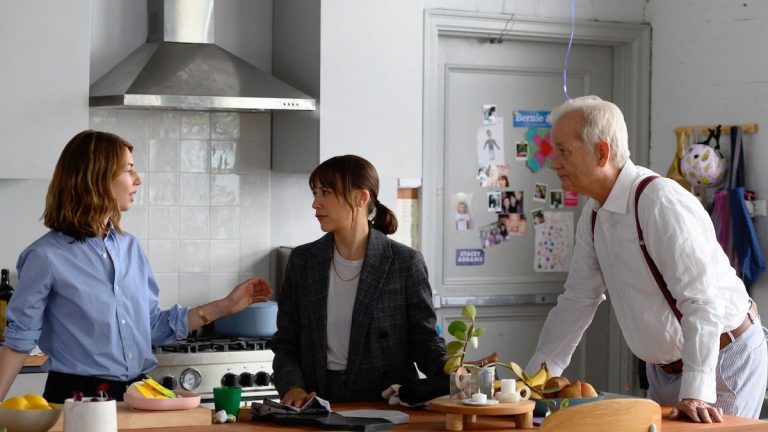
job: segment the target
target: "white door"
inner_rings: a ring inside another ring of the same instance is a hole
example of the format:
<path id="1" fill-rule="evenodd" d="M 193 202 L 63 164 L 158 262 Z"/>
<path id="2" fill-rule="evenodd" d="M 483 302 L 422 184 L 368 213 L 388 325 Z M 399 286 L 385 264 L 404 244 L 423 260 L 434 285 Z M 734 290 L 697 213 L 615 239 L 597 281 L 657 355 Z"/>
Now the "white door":
<path id="1" fill-rule="evenodd" d="M 528 128 L 514 127 L 512 118 L 515 111 L 547 111 L 565 100 L 563 67 L 568 41 L 563 38 L 512 37 L 500 43 L 490 43 L 500 33 L 471 31 L 463 33 L 454 27 L 437 37 L 432 61 L 428 56 L 425 68 L 425 110 L 434 111 L 433 124 L 425 123 L 425 214 L 432 214 L 431 220 L 425 220 L 425 249 L 434 244 L 434 250 L 425 253 L 434 265 L 434 287 L 440 307 L 439 316 L 444 327 L 459 316 L 459 307 L 467 303 L 479 305 L 479 323 L 489 329 L 481 339 L 477 357 L 497 350 L 502 361 L 513 361 L 524 365 L 533 353 L 543 321 L 562 288 L 566 272 L 539 272 L 534 269 L 535 238 L 531 210 L 540 209 L 571 215 L 575 227 L 584 198 L 580 197 L 578 207 L 551 208 L 549 202 L 533 201 L 535 184 L 547 184 L 550 190 L 561 188 L 557 175 L 546 167 L 534 173 L 524 161 L 516 159 L 516 143 L 524 139 Z M 601 307 L 565 374 L 570 378 L 588 379 L 597 389 L 627 392 L 633 378 L 633 367 L 606 301 Z M 570 98 L 590 94 L 614 101 L 618 82 L 624 83 L 625 52 L 613 45 L 576 40 L 571 49 L 566 82 Z M 523 191 L 523 213 L 528 219 L 526 233 L 491 247 L 481 242 L 481 228 L 497 221 L 498 214 L 489 208 L 489 192 Z M 485 131 L 482 114 L 484 105 L 495 105 L 499 125 L 493 132 L 503 132 L 502 148 L 510 187 L 483 187 L 477 177 L 480 166 L 479 133 Z M 455 221 L 457 195 L 470 202 L 473 230 L 457 231 Z M 457 250 L 481 249 L 485 255 L 483 265 L 457 265 Z M 487 16 L 479 20 L 487 24 Z"/>

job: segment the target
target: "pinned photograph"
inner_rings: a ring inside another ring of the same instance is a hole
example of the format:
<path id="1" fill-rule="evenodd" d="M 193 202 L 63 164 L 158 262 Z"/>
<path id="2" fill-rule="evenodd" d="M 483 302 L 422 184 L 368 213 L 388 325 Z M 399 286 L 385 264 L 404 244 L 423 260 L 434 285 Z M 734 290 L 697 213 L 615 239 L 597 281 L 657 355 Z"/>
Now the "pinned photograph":
<path id="1" fill-rule="evenodd" d="M 496 191 L 496 192 L 487 192 L 488 202 L 488 212 L 494 212 L 499 213 L 501 210 L 501 192 Z"/>
<path id="2" fill-rule="evenodd" d="M 537 202 L 547 202 L 549 185 L 543 183 L 535 183 L 534 189 L 533 200 Z"/>
<path id="3" fill-rule="evenodd" d="M 494 164 L 496 165 L 479 166 L 477 178 L 480 182 L 482 188 L 507 188 L 509 184 L 508 176 L 509 166 L 508 164 Z"/>
<path id="4" fill-rule="evenodd" d="M 518 141 L 516 144 L 516 160 L 519 161 L 526 161 L 528 158 L 528 144 L 526 141 L 522 140 L 523 141 Z"/>
<path id="5" fill-rule="evenodd" d="M 578 206 L 578 193 L 574 191 L 570 191 L 566 190 L 564 192 L 564 206 L 567 207 L 574 207 Z"/>
<path id="6" fill-rule="evenodd" d="M 486 125 L 477 129 L 476 140 L 478 156 L 478 165 L 482 166 L 506 163 L 505 162 L 503 127 L 503 119 L 499 118 L 497 123 Z"/>
<path id="7" fill-rule="evenodd" d="M 539 226 L 544 224 L 545 222 L 544 214 L 544 210 L 540 208 L 536 209 L 531 212 L 532 217 L 534 226 Z"/>
<path id="8" fill-rule="evenodd" d="M 488 104 L 483 106 L 483 124 L 494 124 L 497 122 L 496 113 L 497 108 L 495 104 Z"/>
<path id="9" fill-rule="evenodd" d="M 504 242 L 505 239 L 499 228 L 499 222 L 494 222 L 487 225 L 485 225 L 479 228 L 479 235 L 481 244 L 483 248 L 493 247 Z"/>
<path id="10" fill-rule="evenodd" d="M 508 192 L 502 192 L 502 205 L 501 212 L 506 214 L 517 213 L 524 213 L 523 204 L 523 191 L 510 191 Z"/>
<path id="11" fill-rule="evenodd" d="M 454 222 L 454 226 L 457 231 L 466 231 L 474 228 L 474 222 L 472 218 L 471 209 L 472 193 L 453 193 L 451 201 L 451 208 L 454 212 L 452 218 Z"/>
<path id="12" fill-rule="evenodd" d="M 561 190 L 551 190 L 550 193 L 550 207 L 555 209 L 563 207 L 563 191 Z"/>
<path id="13" fill-rule="evenodd" d="M 516 237 L 525 236 L 527 229 L 527 222 L 525 214 L 511 213 L 509 214 L 499 214 L 499 223 L 503 223 L 505 226 L 507 237 Z"/>

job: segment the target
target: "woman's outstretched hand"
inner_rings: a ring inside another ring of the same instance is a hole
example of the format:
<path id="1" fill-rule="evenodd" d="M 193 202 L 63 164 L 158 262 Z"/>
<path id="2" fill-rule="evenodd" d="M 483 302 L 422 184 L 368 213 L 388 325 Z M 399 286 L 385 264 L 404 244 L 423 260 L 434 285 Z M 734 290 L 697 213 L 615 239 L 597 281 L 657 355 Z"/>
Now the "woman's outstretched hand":
<path id="1" fill-rule="evenodd" d="M 255 303 L 268 301 L 272 293 L 271 287 L 268 281 L 255 277 L 246 280 L 238 284 L 225 299 L 229 307 L 229 313 L 236 313 Z"/>

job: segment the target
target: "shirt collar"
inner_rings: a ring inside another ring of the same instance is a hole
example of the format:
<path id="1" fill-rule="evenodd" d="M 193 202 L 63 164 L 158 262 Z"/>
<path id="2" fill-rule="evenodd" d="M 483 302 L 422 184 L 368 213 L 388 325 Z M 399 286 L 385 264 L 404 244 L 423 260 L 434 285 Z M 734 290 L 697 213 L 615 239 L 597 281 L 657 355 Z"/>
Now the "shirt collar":
<path id="1" fill-rule="evenodd" d="M 627 160 L 624 166 L 620 171 L 616 181 L 613 186 L 606 201 L 602 207 L 604 209 L 615 213 L 624 214 L 628 213 L 630 194 L 638 169 L 631 160 Z"/>

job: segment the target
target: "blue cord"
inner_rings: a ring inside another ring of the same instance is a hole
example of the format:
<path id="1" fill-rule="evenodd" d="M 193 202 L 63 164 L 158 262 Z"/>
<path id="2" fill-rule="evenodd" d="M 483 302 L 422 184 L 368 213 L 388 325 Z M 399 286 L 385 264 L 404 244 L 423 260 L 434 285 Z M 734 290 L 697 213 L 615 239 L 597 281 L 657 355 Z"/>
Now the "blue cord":
<path id="1" fill-rule="evenodd" d="M 571 51 L 572 43 L 574 35 L 575 11 L 575 0 L 571 0 L 571 11 L 572 13 L 571 30 L 569 42 L 566 53 L 564 66 L 563 71 L 563 87 L 566 99 L 570 100 L 567 89 L 567 67 Z"/>

